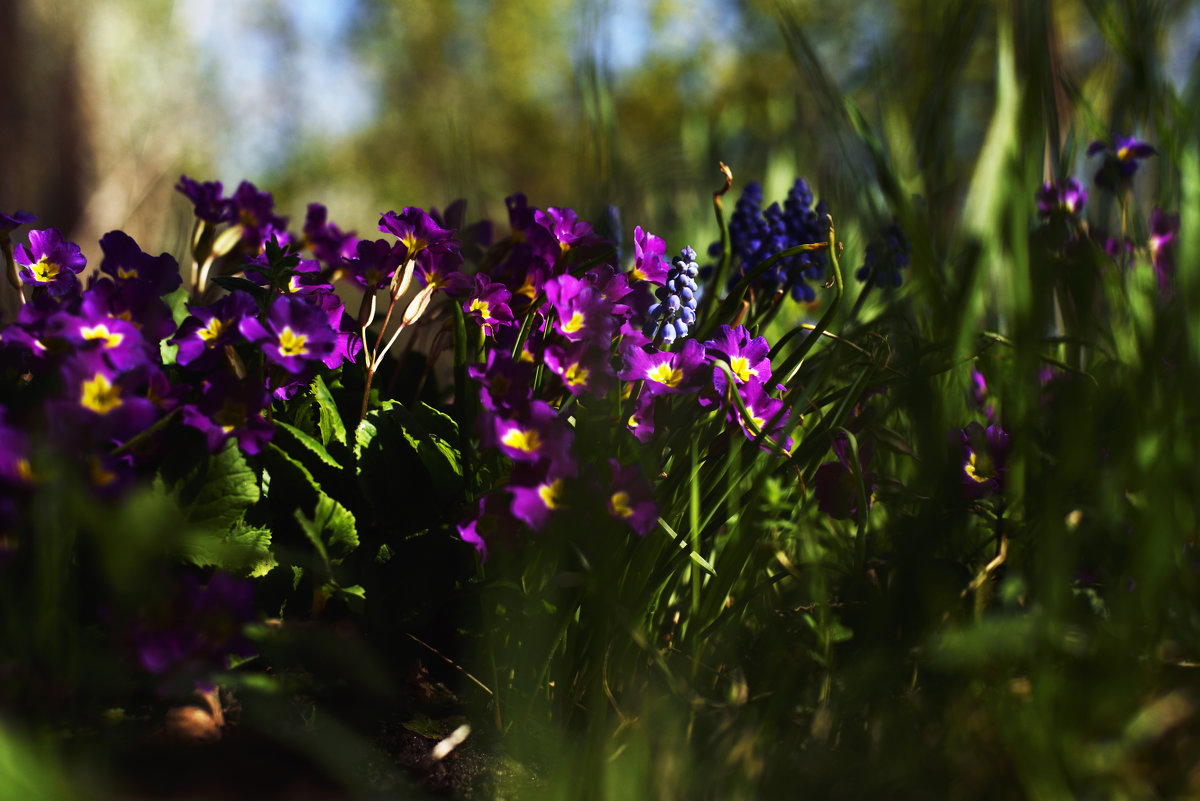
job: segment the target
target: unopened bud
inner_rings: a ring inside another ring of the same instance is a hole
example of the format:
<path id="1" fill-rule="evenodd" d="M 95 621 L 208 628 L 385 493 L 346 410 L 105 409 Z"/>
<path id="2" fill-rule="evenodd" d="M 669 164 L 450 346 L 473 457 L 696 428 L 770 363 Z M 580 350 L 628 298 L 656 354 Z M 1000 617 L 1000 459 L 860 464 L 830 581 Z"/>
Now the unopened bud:
<path id="1" fill-rule="evenodd" d="M 402 316 L 402 326 L 409 326 L 415 323 L 424 313 L 428 307 L 433 293 L 437 288 L 431 284 L 422 289 L 413 299 L 406 308 Z"/>
<path id="2" fill-rule="evenodd" d="M 223 256 L 230 252 L 238 243 L 243 238 L 244 228 L 240 225 L 234 225 L 221 233 L 215 240 L 212 247 L 211 256 L 216 257 Z"/>
<path id="3" fill-rule="evenodd" d="M 376 290 L 372 288 L 364 294 L 358 315 L 358 325 L 360 329 L 365 329 L 372 323 L 376 313 Z"/>
<path id="4" fill-rule="evenodd" d="M 406 261 L 404 266 L 401 270 L 397 270 L 393 276 L 390 288 L 390 295 L 393 301 L 402 296 L 407 290 L 411 282 L 415 266 L 415 260 L 411 258 Z"/>

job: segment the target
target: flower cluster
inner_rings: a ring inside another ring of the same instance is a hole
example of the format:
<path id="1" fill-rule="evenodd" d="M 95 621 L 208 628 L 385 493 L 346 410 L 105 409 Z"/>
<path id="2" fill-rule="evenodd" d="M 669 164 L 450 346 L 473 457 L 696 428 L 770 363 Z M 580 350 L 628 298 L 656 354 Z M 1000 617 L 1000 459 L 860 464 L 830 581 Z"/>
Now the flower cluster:
<path id="1" fill-rule="evenodd" d="M 899 287 L 902 281 L 900 270 L 908 266 L 911 254 L 911 245 L 903 230 L 894 220 L 883 232 L 880 239 L 869 244 L 864 254 L 863 263 L 856 272 L 856 278 L 861 282 L 870 281 L 872 285 L 881 288 L 892 288 Z"/>
<path id="2" fill-rule="evenodd" d="M 729 234 L 734 267 L 729 276 L 730 285 L 734 284 L 757 266 L 774 256 L 797 245 L 825 242 L 827 208 L 823 200 L 813 207 L 813 192 L 803 179 L 797 179 L 790 190 L 782 208 L 776 202 L 762 211 L 763 195 L 758 183 L 747 184 L 729 220 Z M 755 285 L 769 291 L 786 291 L 797 301 L 812 302 L 816 296 L 812 283 L 820 280 L 826 268 L 827 256 L 819 251 L 801 253 L 781 260 L 759 277 Z M 709 256 L 720 254 L 721 245 L 716 241 L 709 247 Z"/>
<path id="3" fill-rule="evenodd" d="M 696 281 L 700 269 L 695 261 L 696 252 L 688 246 L 672 262 L 665 285 L 656 290 L 657 301 L 648 310 L 644 333 L 651 338 L 658 336 L 661 342 L 668 344 L 688 335 L 689 327 L 695 324 L 697 303 L 702 292 Z"/>

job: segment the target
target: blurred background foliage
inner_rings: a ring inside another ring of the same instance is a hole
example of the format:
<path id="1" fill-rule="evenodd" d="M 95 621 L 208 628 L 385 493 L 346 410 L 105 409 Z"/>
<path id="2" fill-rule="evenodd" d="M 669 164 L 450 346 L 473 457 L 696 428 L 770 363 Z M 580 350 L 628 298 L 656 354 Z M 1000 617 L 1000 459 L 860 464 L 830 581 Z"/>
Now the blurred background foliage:
<path id="1" fill-rule="evenodd" d="M 8 33 L 0 126 L 0 206 L 33 209 L 94 253 L 98 236 L 119 226 L 147 246 L 181 251 L 188 211 L 171 190 L 180 172 L 233 184 L 244 178 L 274 192 L 283 211 L 299 217 L 308 201 L 322 200 L 340 225 L 369 234 L 380 212 L 408 205 L 441 207 L 464 196 L 473 214 L 504 219 L 503 197 L 522 190 L 536 206 L 571 205 L 593 221 L 613 203 L 626 221 L 702 247 L 716 235 L 707 197 L 718 184 L 717 160 L 732 166 L 737 190 L 749 180 L 763 181 L 767 200 L 781 199 L 795 177 L 804 174 L 834 209 L 856 208 L 883 219 L 890 215 L 870 180 L 870 156 L 847 135 L 846 110 L 828 86 L 836 86 L 884 138 L 904 195 L 920 195 L 941 232 L 950 231 L 982 142 L 994 94 L 994 4 L 945 0 L 874 1 L 846 4 L 760 0 L 588 0 L 302 0 L 151 0 L 8 0 L 0 5 L 0 24 Z M 1200 19 L 1195 3 L 1062 0 L 1044 5 L 1046 31 L 1017 31 L 1025 39 L 1047 38 L 1063 137 L 1072 126 L 1082 142 L 1143 121 L 1166 94 L 1146 90 L 1183 81 L 1195 57 Z M 1123 48 L 1129 34 L 1152 47 Z"/>

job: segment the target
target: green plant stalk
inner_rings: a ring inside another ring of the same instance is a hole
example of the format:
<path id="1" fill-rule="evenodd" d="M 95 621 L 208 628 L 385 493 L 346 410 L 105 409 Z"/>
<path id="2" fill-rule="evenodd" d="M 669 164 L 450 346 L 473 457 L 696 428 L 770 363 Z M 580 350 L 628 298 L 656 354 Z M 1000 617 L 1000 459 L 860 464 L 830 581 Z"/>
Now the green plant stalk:
<path id="1" fill-rule="evenodd" d="M 713 207 L 720 233 L 721 257 L 713 276 L 701 301 L 697 317 L 703 321 L 707 321 L 712 313 L 717 294 L 726 281 L 731 260 L 731 242 L 728 230 L 728 225 L 723 211 L 722 196 L 732 187 L 732 172 L 724 163 L 719 162 L 721 171 L 725 179 L 723 187 L 713 192 Z"/>

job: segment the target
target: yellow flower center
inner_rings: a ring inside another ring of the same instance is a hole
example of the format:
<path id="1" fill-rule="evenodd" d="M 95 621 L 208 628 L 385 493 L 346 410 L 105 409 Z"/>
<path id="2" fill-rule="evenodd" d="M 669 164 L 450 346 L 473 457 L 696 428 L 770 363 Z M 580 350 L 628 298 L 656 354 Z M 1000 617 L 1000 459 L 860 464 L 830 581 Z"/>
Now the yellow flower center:
<path id="1" fill-rule="evenodd" d="M 285 326 L 279 337 L 279 346 L 281 355 L 290 357 L 307 355 L 309 351 L 306 346 L 307 335 L 294 332 L 290 327 Z"/>
<path id="2" fill-rule="evenodd" d="M 105 348 L 114 348 L 119 346 L 123 340 L 124 335 L 119 332 L 112 332 L 102 323 L 92 327 L 84 326 L 79 330 L 84 339 L 89 340 L 104 340 Z"/>
<path id="3" fill-rule="evenodd" d="M 137 278 L 139 274 L 136 268 L 126 270 L 125 268 L 119 267 L 117 269 L 117 277 L 122 280 L 135 279 Z"/>
<path id="4" fill-rule="evenodd" d="M 629 494 L 623 491 L 619 491 L 612 494 L 610 500 L 613 512 L 618 516 L 624 518 L 628 518 L 632 516 L 633 510 L 629 504 L 630 500 Z"/>
<path id="5" fill-rule="evenodd" d="M 580 311 L 575 311 L 571 318 L 563 324 L 562 329 L 565 334 L 572 334 L 578 332 L 583 328 L 585 320 L 583 315 Z"/>
<path id="6" fill-rule="evenodd" d="M 743 356 L 735 356 L 730 361 L 731 370 L 736 377 L 743 383 L 748 382 L 751 375 L 758 376 L 758 370 L 750 368 L 748 360 Z"/>
<path id="7" fill-rule="evenodd" d="M 563 377 L 565 382 L 572 387 L 584 386 L 587 382 L 590 370 L 576 363 L 569 366 L 565 372 Z"/>
<path id="8" fill-rule="evenodd" d="M 100 461 L 98 457 L 93 457 L 90 462 L 89 467 L 89 477 L 93 485 L 100 487 L 108 486 L 114 482 L 117 478 L 116 473 L 105 468 Z"/>
<path id="9" fill-rule="evenodd" d="M 230 400 L 226 400 L 219 412 L 215 416 L 215 420 L 221 427 L 224 433 L 229 434 L 236 428 L 244 424 L 246 420 L 246 409 L 244 404 Z"/>
<path id="10" fill-rule="evenodd" d="M 508 430 L 501 439 L 502 443 L 508 447 L 527 453 L 536 453 L 541 445 L 540 437 L 536 429 L 523 430 L 515 427 Z"/>
<path id="11" fill-rule="evenodd" d="M 969 451 L 967 463 L 964 466 L 964 471 L 969 478 L 976 483 L 985 483 L 991 479 L 986 466 L 977 462 L 977 454 L 973 451 Z"/>
<path id="12" fill-rule="evenodd" d="M 1117 152 L 1117 156 L 1119 160 L 1123 161 L 1127 160 L 1130 156 L 1130 151 L 1128 147 L 1121 147 Z"/>
<path id="13" fill-rule="evenodd" d="M 410 258 L 420 251 L 428 247 L 428 245 L 426 241 L 415 236 L 415 233 L 408 233 L 400 240 L 406 247 Z"/>
<path id="14" fill-rule="evenodd" d="M 214 341 L 224 332 L 226 325 L 220 318 L 214 316 L 205 327 L 197 331 L 198 336 L 211 346 Z"/>
<path id="15" fill-rule="evenodd" d="M 102 415 L 106 414 L 121 405 L 120 390 L 103 374 L 98 372 L 92 379 L 84 381 L 82 387 L 81 405 Z"/>
<path id="16" fill-rule="evenodd" d="M 490 311 L 490 306 L 489 302 L 478 299 L 473 300 L 469 309 L 472 313 L 478 311 L 481 317 L 484 321 L 488 321 L 492 319 Z"/>
<path id="17" fill-rule="evenodd" d="M 51 282 L 56 279 L 61 270 L 60 265 L 49 261 L 44 257 L 31 267 L 35 280 L 39 282 L 46 283 Z"/>
<path id="18" fill-rule="evenodd" d="M 752 424 L 758 429 L 761 430 L 765 422 L 765 418 L 757 416 L 751 406 L 747 405 L 746 407 L 747 417 Z"/>
<path id="19" fill-rule="evenodd" d="M 646 273 L 639 268 L 635 266 L 630 272 L 631 279 L 639 281 L 648 279 Z"/>
<path id="20" fill-rule="evenodd" d="M 548 509 L 555 509 L 561 506 L 560 497 L 561 499 L 563 481 L 560 479 L 556 479 L 548 484 L 543 484 L 539 485 L 537 492 L 542 501 Z"/>
<path id="21" fill-rule="evenodd" d="M 668 362 L 662 362 L 649 369 L 646 374 L 647 379 L 671 388 L 675 388 L 682 382 L 683 376 L 683 370 L 676 368 L 672 368 Z"/>

